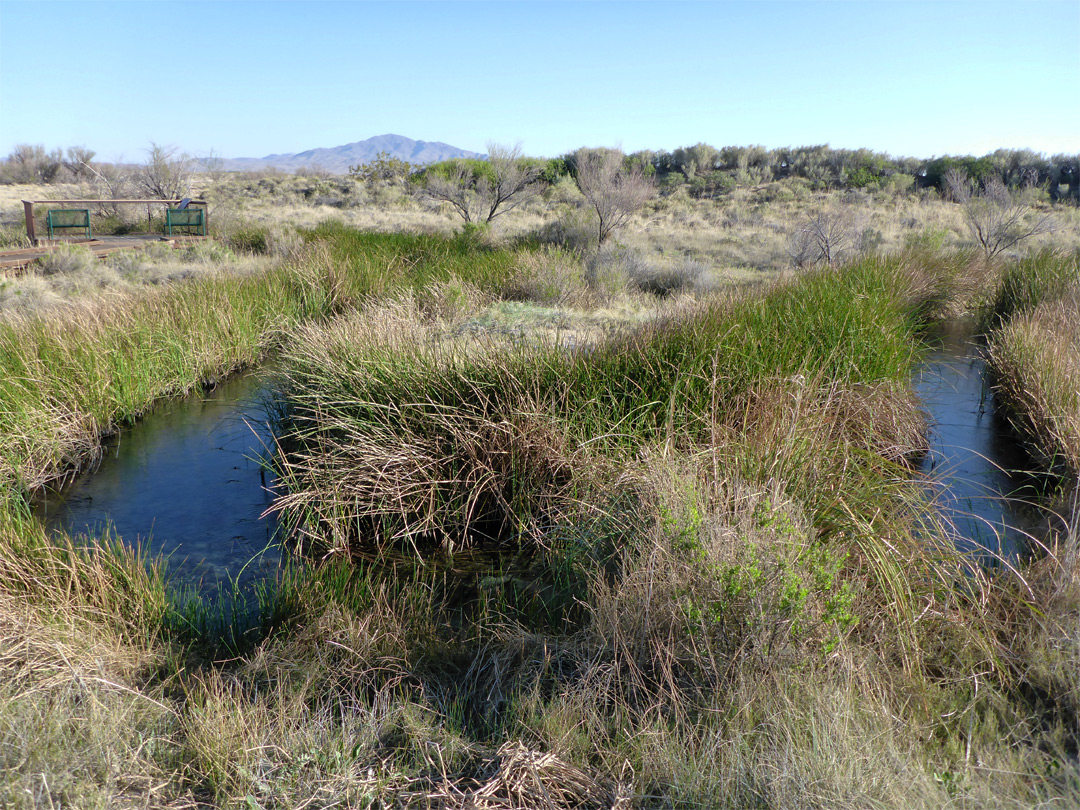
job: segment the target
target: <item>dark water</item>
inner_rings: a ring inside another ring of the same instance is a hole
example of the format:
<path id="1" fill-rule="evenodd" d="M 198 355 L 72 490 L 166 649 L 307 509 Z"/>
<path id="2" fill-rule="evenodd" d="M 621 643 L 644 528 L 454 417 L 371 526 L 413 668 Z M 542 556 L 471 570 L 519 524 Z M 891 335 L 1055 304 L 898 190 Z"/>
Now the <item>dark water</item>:
<path id="1" fill-rule="evenodd" d="M 165 556 L 170 583 L 212 597 L 220 587 L 231 593 L 234 582 L 245 592 L 256 582 L 275 575 L 282 563 L 274 519 L 261 517 L 272 504 L 274 480 L 261 462 L 273 444 L 266 411 L 267 388 L 259 376 L 243 375 L 225 382 L 211 393 L 166 403 L 110 443 L 98 468 L 80 476 L 61 490 L 44 493 L 36 505 L 37 515 L 49 526 L 75 534 L 99 534 L 107 530 L 152 556 Z M 994 413 L 979 347 L 960 326 L 942 330 L 913 380 L 930 419 L 930 449 L 922 465 L 939 508 L 956 529 L 957 543 L 967 550 L 984 550 L 1010 558 L 1026 552 L 1038 512 L 1031 505 L 1038 493 L 1032 478 L 1020 473 L 1029 462 Z"/>
<path id="2" fill-rule="evenodd" d="M 985 378 L 986 370 L 980 347 L 963 325 L 950 324 L 931 340 L 932 348 L 917 372 L 914 383 L 929 417 L 930 447 L 922 466 L 929 480 L 939 509 L 956 530 L 956 543 L 965 550 L 985 550 L 1009 559 L 1026 553 L 1040 514 L 1035 504 L 1038 494 L 1037 479 L 1023 471 L 1030 469 L 1029 459 L 1012 437 L 1007 425 L 994 411 L 993 398 Z"/>
<path id="3" fill-rule="evenodd" d="M 276 521 L 261 516 L 272 505 L 274 479 L 260 463 L 273 445 L 265 408 L 265 389 L 259 377 L 245 374 L 226 381 L 208 394 L 167 402 L 110 442 L 98 468 L 81 475 L 61 490 L 44 493 L 36 504 L 37 515 L 49 526 L 72 534 L 98 535 L 109 529 L 129 545 L 141 547 L 149 555 L 167 557 L 167 573 L 171 586 L 213 597 L 220 587 L 230 594 L 234 582 L 245 592 L 256 582 L 277 572 L 281 557 L 275 538 Z"/>

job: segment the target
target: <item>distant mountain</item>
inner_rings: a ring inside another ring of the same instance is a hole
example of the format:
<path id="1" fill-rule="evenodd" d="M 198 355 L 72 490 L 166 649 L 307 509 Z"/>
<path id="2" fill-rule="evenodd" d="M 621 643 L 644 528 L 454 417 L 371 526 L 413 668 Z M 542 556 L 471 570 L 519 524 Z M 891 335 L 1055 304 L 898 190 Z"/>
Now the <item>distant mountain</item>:
<path id="1" fill-rule="evenodd" d="M 316 148 L 293 154 L 273 154 L 260 158 L 239 158 L 225 159 L 223 168 L 228 171 L 242 171 L 275 168 L 289 172 L 299 169 L 319 168 L 335 174 L 346 174 L 351 166 L 371 162 L 381 151 L 413 164 L 427 164 L 460 157 L 467 158 L 483 157 L 482 154 L 465 150 L 440 142 L 417 141 L 400 135 L 386 134 L 332 148 Z"/>

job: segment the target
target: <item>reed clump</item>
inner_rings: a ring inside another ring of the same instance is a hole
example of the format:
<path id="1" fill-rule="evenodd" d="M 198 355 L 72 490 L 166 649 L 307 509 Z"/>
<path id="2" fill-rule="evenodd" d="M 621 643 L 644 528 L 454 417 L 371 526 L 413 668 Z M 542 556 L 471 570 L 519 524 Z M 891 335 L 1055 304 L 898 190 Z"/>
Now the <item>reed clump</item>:
<path id="1" fill-rule="evenodd" d="M 555 502 L 578 502 L 591 470 L 657 439 L 681 446 L 706 440 L 721 426 L 745 418 L 746 396 L 761 380 L 807 379 L 814 390 L 830 385 L 844 388 L 845 410 L 854 414 L 860 386 L 884 401 L 887 382 L 895 392 L 908 377 L 914 358 L 912 324 L 903 301 L 889 287 L 895 277 L 889 264 L 866 262 L 840 274 L 818 273 L 759 297 L 699 305 L 584 352 L 565 352 L 554 344 L 452 341 L 421 324 L 415 308 L 385 308 L 298 331 L 284 357 L 290 428 L 281 437 L 291 451 L 283 468 L 290 492 L 281 505 L 297 524 L 316 514 L 336 546 L 358 531 L 355 521 L 366 521 L 374 538 L 415 540 L 454 527 L 446 543 L 461 545 L 474 529 L 495 538 L 531 533 L 530 523 L 551 521 Z M 911 432 L 885 442 L 911 445 Z"/>
<path id="2" fill-rule="evenodd" d="M 989 366 L 1000 406 L 1041 466 L 1059 476 L 1068 490 L 1074 488 L 1080 474 L 1080 316 L 1080 254 L 1045 251 L 1007 266 L 997 292 L 983 316 L 989 332 Z"/>
<path id="3" fill-rule="evenodd" d="M 1072 481 L 1080 480 L 1080 325 L 1080 285 L 1076 285 L 1071 295 L 1041 303 L 993 333 L 989 356 L 999 402 L 1008 410 L 1012 422 L 1045 467 Z"/>

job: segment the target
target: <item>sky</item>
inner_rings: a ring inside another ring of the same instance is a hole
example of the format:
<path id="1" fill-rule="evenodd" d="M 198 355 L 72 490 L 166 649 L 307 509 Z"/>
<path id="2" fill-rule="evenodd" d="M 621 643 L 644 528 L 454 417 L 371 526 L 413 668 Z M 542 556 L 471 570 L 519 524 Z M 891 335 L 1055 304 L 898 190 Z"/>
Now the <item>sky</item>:
<path id="1" fill-rule="evenodd" d="M 89 147 L 100 160 L 142 161 L 151 142 L 199 155 L 254 157 L 336 146 L 390 133 L 485 153 L 487 142 L 520 146 L 530 156 L 556 156 L 581 146 L 666 150 L 696 144 L 868 148 L 895 156 L 982 155 L 999 148 L 1026 148 L 1045 153 L 1080 152 L 1080 0 L 770 2 L 586 2 L 293 2 L 282 0 L 251 2 L 64 2 L 0 0 L 0 158 L 20 143 Z"/>

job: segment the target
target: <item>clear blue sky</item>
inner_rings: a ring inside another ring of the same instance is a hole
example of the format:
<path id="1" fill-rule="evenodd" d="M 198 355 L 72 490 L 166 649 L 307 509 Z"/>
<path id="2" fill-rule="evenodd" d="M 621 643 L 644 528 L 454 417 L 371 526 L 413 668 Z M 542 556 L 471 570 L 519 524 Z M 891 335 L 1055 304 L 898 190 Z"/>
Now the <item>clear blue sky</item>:
<path id="1" fill-rule="evenodd" d="M 483 152 L 487 141 L 521 143 L 526 154 L 553 156 L 583 145 L 665 149 L 696 143 L 864 147 L 899 155 L 983 154 L 999 147 L 1080 153 L 1080 0 L 878 2 L 344 2 L 23 2 L 0 0 L 0 157 L 18 143 L 90 147 L 103 159 L 142 160 L 151 141 L 199 154 L 248 157 L 330 147 L 389 132 Z"/>

